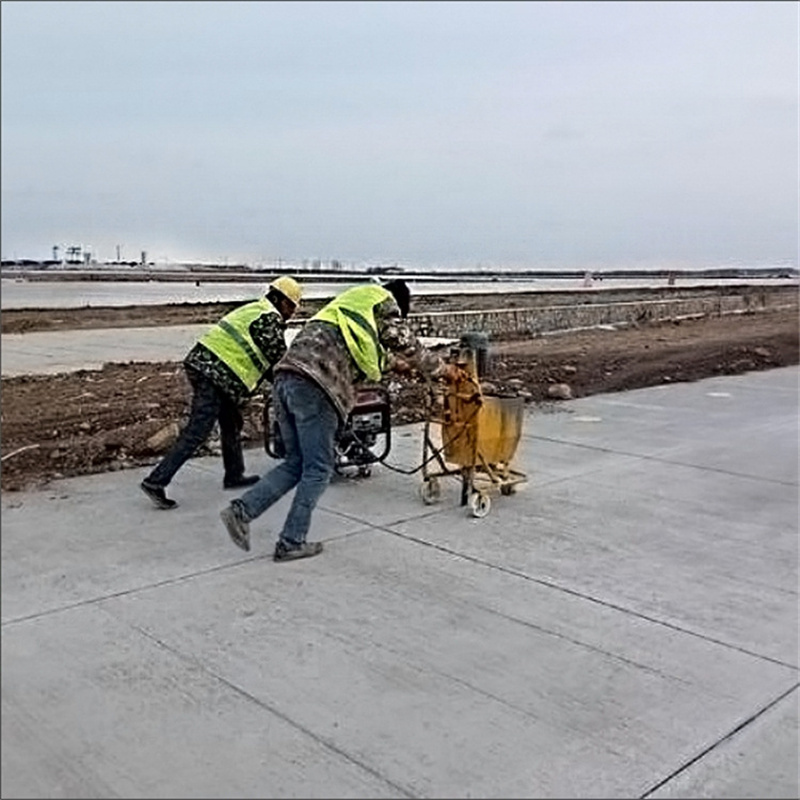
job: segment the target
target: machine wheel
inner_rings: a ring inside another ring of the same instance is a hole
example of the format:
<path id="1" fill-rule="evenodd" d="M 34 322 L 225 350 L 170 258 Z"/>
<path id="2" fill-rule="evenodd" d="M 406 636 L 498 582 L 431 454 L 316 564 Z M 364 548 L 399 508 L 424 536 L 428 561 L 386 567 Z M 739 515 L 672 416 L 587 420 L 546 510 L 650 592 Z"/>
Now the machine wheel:
<path id="1" fill-rule="evenodd" d="M 425 480 L 420 487 L 420 493 L 424 504 L 431 505 L 437 502 L 440 498 L 441 494 L 441 490 L 438 479 L 434 477 L 432 477 Z"/>
<path id="2" fill-rule="evenodd" d="M 502 484 L 500 488 L 501 495 L 508 496 L 513 494 L 516 492 L 516 488 L 514 484 Z"/>
<path id="3" fill-rule="evenodd" d="M 372 473 L 372 469 L 370 465 L 362 465 L 358 467 L 358 476 L 362 478 L 368 478 Z"/>
<path id="4" fill-rule="evenodd" d="M 470 498 L 470 507 L 472 516 L 478 518 L 483 518 L 489 513 L 491 506 L 491 499 L 489 495 L 478 492 L 474 492 Z"/>

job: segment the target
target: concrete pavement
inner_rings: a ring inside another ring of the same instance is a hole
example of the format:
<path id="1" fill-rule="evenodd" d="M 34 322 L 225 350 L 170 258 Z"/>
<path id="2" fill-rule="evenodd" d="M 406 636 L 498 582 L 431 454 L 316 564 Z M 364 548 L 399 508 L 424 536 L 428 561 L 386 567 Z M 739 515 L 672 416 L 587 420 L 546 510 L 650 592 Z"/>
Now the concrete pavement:
<path id="1" fill-rule="evenodd" d="M 16 334 L 3 334 L 0 338 L 0 358 L 3 376 L 11 377 L 29 374 L 51 374 L 87 369 L 101 369 L 106 362 L 144 361 L 148 362 L 181 361 L 194 343 L 210 327 L 204 324 L 151 327 L 32 332 Z"/>
<path id="2" fill-rule="evenodd" d="M 58 481 L 45 489 L 2 496 L 2 797 L 798 797 L 798 368 L 788 368 L 581 399 L 528 410 L 515 464 L 530 480 L 516 495 L 494 496 L 488 517 L 473 519 L 459 503 L 460 483 L 447 479 L 439 504 L 424 506 L 419 494 L 420 425 L 395 428 L 389 458 L 366 479 L 337 479 L 322 498 L 308 538 L 325 540 L 325 553 L 308 561 L 275 565 L 270 555 L 289 497 L 252 524 L 253 550 L 245 555 L 228 540 L 217 513 L 234 494 L 222 490 L 218 458 L 192 459 L 169 487 L 180 508 L 157 512 L 137 488 L 145 468 Z M 248 467 L 266 470 L 272 461 L 258 448 L 247 453 Z"/>
<path id="3" fill-rule="evenodd" d="M 95 370 L 110 362 L 180 362 L 199 337 L 209 329 L 208 323 L 165 327 L 143 327 L 32 332 L 16 334 L 3 334 L 0 338 L 0 363 L 3 377 L 37 374 L 53 374 L 84 369 Z M 428 346 L 456 341 L 448 338 L 420 337 L 421 341 Z M 291 323 L 286 332 L 286 340 L 289 344 L 301 327 Z"/>

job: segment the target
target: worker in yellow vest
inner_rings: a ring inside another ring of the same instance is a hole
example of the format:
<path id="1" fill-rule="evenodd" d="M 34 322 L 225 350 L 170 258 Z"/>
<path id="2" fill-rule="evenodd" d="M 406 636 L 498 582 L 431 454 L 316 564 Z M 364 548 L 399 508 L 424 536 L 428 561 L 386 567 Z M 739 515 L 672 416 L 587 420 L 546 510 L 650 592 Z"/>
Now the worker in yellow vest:
<path id="1" fill-rule="evenodd" d="M 317 555 L 322 549 L 322 542 L 306 542 L 313 510 L 328 484 L 334 469 L 334 444 L 337 430 L 346 420 L 355 403 L 355 385 L 366 380 L 378 381 L 390 365 L 390 353 L 400 353 L 425 373 L 434 374 L 441 365 L 439 357 L 422 347 L 407 324 L 411 293 L 403 280 L 394 280 L 382 285 L 372 283 L 351 288 L 337 296 L 306 323 L 275 368 L 273 402 L 280 435 L 286 451 L 284 459 L 258 482 L 221 512 L 222 520 L 233 542 L 244 550 L 250 550 L 249 524 L 293 488 L 297 489 L 274 551 L 274 561 L 287 561 Z"/>
<path id="2" fill-rule="evenodd" d="M 180 468 L 208 438 L 216 421 L 219 425 L 224 472 L 223 486 L 227 489 L 241 488 L 255 484 L 260 477 L 245 475 L 241 438 L 243 423 L 241 408 L 256 391 L 265 379 L 271 379 L 274 366 L 286 352 L 285 326 L 298 307 L 302 294 L 300 285 L 290 276 L 280 276 L 270 284 L 265 296 L 236 308 L 221 319 L 197 341 L 185 358 L 183 364 L 194 393 L 189 418 L 172 448 L 141 483 L 141 488 L 158 509 L 173 509 L 178 503 L 166 496 L 165 489 Z"/>

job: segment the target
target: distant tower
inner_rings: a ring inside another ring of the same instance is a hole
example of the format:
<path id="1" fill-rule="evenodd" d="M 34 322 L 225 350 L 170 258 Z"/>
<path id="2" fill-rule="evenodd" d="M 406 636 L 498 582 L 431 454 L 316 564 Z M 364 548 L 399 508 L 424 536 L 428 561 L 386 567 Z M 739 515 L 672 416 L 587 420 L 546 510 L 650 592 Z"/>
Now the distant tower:
<path id="1" fill-rule="evenodd" d="M 52 249 L 53 253 L 53 261 L 58 263 L 59 259 L 58 255 L 59 253 L 59 245 L 54 245 Z"/>
<path id="2" fill-rule="evenodd" d="M 120 261 L 121 250 L 121 246 L 119 244 L 117 245 L 116 246 L 116 262 L 119 263 Z"/>

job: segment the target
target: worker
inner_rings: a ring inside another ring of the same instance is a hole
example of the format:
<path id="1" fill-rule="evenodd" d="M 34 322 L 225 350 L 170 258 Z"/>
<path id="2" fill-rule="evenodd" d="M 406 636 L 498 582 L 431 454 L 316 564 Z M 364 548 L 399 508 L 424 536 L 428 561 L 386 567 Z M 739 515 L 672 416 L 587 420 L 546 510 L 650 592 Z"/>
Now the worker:
<path id="1" fill-rule="evenodd" d="M 355 403 L 355 385 L 366 380 L 377 382 L 391 365 L 391 355 L 400 353 L 423 372 L 432 375 L 442 366 L 440 358 L 419 344 L 406 322 L 410 304 L 410 292 L 404 280 L 393 280 L 381 285 L 374 283 L 353 287 L 338 295 L 307 322 L 292 342 L 285 355 L 276 366 L 273 390 L 275 417 L 286 452 L 282 462 L 263 475 L 259 482 L 221 511 L 221 517 L 232 541 L 247 552 L 250 548 L 249 524 L 293 488 L 297 488 L 274 550 L 273 559 L 280 562 L 315 556 L 322 551 L 322 543 L 306 541 L 313 511 L 329 482 L 334 470 L 334 444 L 337 431 L 345 422 Z"/>
<path id="2" fill-rule="evenodd" d="M 182 466 L 209 437 L 216 421 L 219 424 L 224 472 L 223 487 L 228 490 L 250 486 L 260 480 L 258 475 L 245 475 L 241 438 L 243 423 L 241 409 L 265 380 L 271 380 L 274 366 L 286 352 L 286 323 L 297 310 L 302 292 L 299 283 L 289 276 L 280 276 L 270 283 L 265 296 L 236 308 L 221 319 L 194 344 L 183 363 L 193 394 L 189 418 L 172 448 L 141 483 L 141 489 L 159 509 L 174 509 L 178 503 L 166 496 L 165 489 Z"/>

